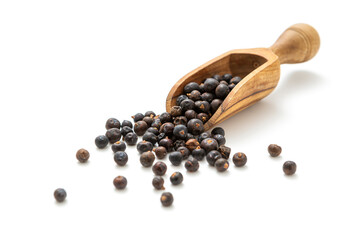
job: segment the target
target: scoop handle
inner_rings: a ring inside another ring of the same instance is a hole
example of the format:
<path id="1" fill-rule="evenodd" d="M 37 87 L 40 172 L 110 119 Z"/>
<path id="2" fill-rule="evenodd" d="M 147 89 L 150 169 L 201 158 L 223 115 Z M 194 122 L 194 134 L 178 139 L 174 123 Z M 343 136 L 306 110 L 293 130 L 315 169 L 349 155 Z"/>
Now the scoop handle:
<path id="1" fill-rule="evenodd" d="M 277 40 L 270 48 L 279 58 L 281 64 L 306 62 L 315 56 L 319 49 L 320 45 L 320 38 L 318 33 L 312 26 L 302 23 L 298 23 L 300 24 L 295 24 L 285 30 L 282 34 Z"/>

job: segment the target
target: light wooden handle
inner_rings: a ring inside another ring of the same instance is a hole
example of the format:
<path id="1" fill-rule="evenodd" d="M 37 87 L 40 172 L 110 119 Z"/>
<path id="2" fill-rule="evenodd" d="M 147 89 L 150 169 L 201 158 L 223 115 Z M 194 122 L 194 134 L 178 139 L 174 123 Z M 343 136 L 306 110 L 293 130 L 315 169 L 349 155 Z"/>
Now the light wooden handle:
<path id="1" fill-rule="evenodd" d="M 280 37 L 277 40 L 270 48 L 279 58 L 280 64 L 291 63 L 299 63 L 307 61 L 314 57 L 318 51 L 320 46 L 320 39 L 319 35 L 315 29 L 311 25 L 301 23 L 293 25 L 284 31 Z"/>

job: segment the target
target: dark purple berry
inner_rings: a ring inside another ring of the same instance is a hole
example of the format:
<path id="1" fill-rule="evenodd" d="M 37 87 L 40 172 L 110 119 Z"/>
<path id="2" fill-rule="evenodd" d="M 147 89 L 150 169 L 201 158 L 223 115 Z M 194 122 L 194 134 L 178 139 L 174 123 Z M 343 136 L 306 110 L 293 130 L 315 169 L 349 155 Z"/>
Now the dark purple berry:
<path id="1" fill-rule="evenodd" d="M 229 167 L 229 163 L 226 159 L 222 158 L 221 158 L 217 160 L 216 159 L 215 166 L 218 172 L 222 172 L 226 171 Z"/>
<path id="2" fill-rule="evenodd" d="M 183 160 L 189 159 L 187 158 L 189 157 L 191 153 L 189 149 L 186 147 L 179 147 L 178 149 L 177 147 L 177 151 L 181 153 L 182 157 Z"/>
<path id="3" fill-rule="evenodd" d="M 173 133 L 175 127 L 173 123 L 169 122 L 167 122 L 163 124 L 160 128 L 160 133 L 164 133 L 168 136 L 171 136 Z"/>
<path id="4" fill-rule="evenodd" d="M 118 141 L 116 142 L 111 146 L 112 150 L 114 153 L 120 151 L 125 151 L 126 149 L 126 145 L 125 143 L 121 141 Z"/>
<path id="5" fill-rule="evenodd" d="M 194 101 L 190 99 L 185 99 L 187 100 L 182 101 L 180 105 L 183 111 L 185 112 L 189 110 L 193 110 L 195 106 L 195 105 Z"/>
<path id="6" fill-rule="evenodd" d="M 214 166 L 215 162 L 222 157 L 221 153 L 216 150 L 214 150 L 210 151 L 208 154 L 207 152 L 206 159 L 209 164 L 209 165 Z"/>
<path id="7" fill-rule="evenodd" d="M 210 118 L 208 114 L 204 113 L 200 113 L 197 115 L 197 119 L 201 120 L 203 123 L 206 123 Z"/>
<path id="8" fill-rule="evenodd" d="M 229 83 L 231 84 L 235 84 L 235 85 L 239 83 L 242 79 L 238 76 L 236 76 L 232 78 Z"/>
<path id="9" fill-rule="evenodd" d="M 176 117 L 173 122 L 174 122 L 175 125 L 186 125 L 187 123 L 187 118 L 184 116 L 178 116 L 180 117 Z"/>
<path id="10" fill-rule="evenodd" d="M 118 177 L 114 178 L 113 183 L 116 189 L 125 189 L 127 185 L 127 179 L 125 177 L 121 176 L 116 176 Z"/>
<path id="11" fill-rule="evenodd" d="M 144 134 L 148 128 L 148 124 L 144 121 L 141 120 L 141 121 L 136 122 L 134 125 L 134 130 L 136 134 L 136 135 L 140 136 L 144 135 Z"/>
<path id="12" fill-rule="evenodd" d="M 165 189 L 164 186 L 164 180 L 163 178 L 159 176 L 155 176 L 152 181 L 152 185 L 153 185 L 155 189 L 159 190 L 163 190 Z"/>
<path id="13" fill-rule="evenodd" d="M 205 113 L 210 111 L 210 106 L 209 102 L 205 101 L 196 101 L 195 104 L 195 110 L 198 112 L 203 112 Z"/>
<path id="14" fill-rule="evenodd" d="M 222 80 L 224 80 L 228 82 L 232 79 L 232 75 L 228 73 L 226 75 L 225 73 L 222 77 Z"/>
<path id="15" fill-rule="evenodd" d="M 214 135 L 219 134 L 223 136 L 225 136 L 225 132 L 223 128 L 219 127 L 216 127 L 211 131 L 211 135 Z"/>
<path id="16" fill-rule="evenodd" d="M 183 181 L 183 175 L 179 172 L 175 172 L 170 176 L 170 180 L 173 185 L 178 185 L 182 183 Z"/>
<path id="17" fill-rule="evenodd" d="M 201 160 L 205 157 L 206 153 L 205 150 L 199 147 L 198 147 L 192 151 L 192 154 L 193 158 L 200 161 Z"/>
<path id="18" fill-rule="evenodd" d="M 185 113 L 185 117 L 186 117 L 188 121 L 197 117 L 195 116 L 197 115 L 195 111 L 193 110 L 187 110 Z"/>
<path id="19" fill-rule="evenodd" d="M 144 114 L 140 113 L 139 113 L 138 113 L 133 116 L 132 117 L 135 123 L 136 122 L 140 121 L 145 117 Z"/>
<path id="20" fill-rule="evenodd" d="M 153 173 L 158 176 L 162 176 L 166 173 L 167 169 L 167 165 L 163 162 L 157 162 L 153 165 L 152 169 Z"/>
<path id="21" fill-rule="evenodd" d="M 120 125 L 123 127 L 128 126 L 126 127 L 133 128 L 133 125 L 131 121 L 127 120 L 123 120 L 122 124 Z"/>
<path id="22" fill-rule="evenodd" d="M 218 151 L 221 153 L 222 157 L 222 158 L 227 159 L 229 158 L 231 152 L 231 148 L 230 148 L 226 146 L 223 145 L 219 147 Z"/>
<path id="23" fill-rule="evenodd" d="M 200 88 L 198 83 L 194 82 L 192 82 L 188 83 L 186 86 L 185 84 L 184 91 L 186 94 L 188 93 L 190 93 L 194 90 L 196 90 L 200 91 Z"/>
<path id="24" fill-rule="evenodd" d="M 150 117 L 145 116 L 142 121 L 146 122 L 149 128 L 150 127 L 151 127 L 152 124 L 154 119 Z"/>
<path id="25" fill-rule="evenodd" d="M 226 140 L 224 136 L 219 134 L 215 134 L 217 135 L 213 135 L 212 138 L 213 138 L 217 141 L 219 146 L 224 145 L 226 142 Z"/>
<path id="26" fill-rule="evenodd" d="M 185 95 L 181 95 L 177 98 L 176 103 L 176 105 L 180 106 L 181 102 L 184 100 L 188 99 L 189 98 Z"/>
<path id="27" fill-rule="evenodd" d="M 206 92 L 210 92 L 210 93 L 214 92 L 216 88 L 219 84 L 219 81 L 213 78 L 207 78 L 204 83 L 204 89 Z"/>
<path id="28" fill-rule="evenodd" d="M 123 126 L 121 129 L 121 134 L 124 138 L 128 133 L 133 132 L 132 128 L 131 128 L 128 126 Z"/>
<path id="29" fill-rule="evenodd" d="M 197 119 L 190 119 L 192 120 L 188 121 L 187 127 L 189 132 L 193 134 L 194 135 L 198 135 L 202 133 L 203 131 L 204 133 L 204 129 L 203 122 L 201 120 Z"/>
<path id="30" fill-rule="evenodd" d="M 151 167 L 155 159 L 155 155 L 150 151 L 146 151 L 148 152 L 143 152 L 140 157 L 140 163 L 145 167 Z"/>
<path id="31" fill-rule="evenodd" d="M 145 134 L 148 133 L 152 133 L 156 135 L 156 136 L 159 135 L 159 130 L 157 128 L 151 127 L 147 129 L 145 133 Z"/>
<path id="32" fill-rule="evenodd" d="M 161 202 L 164 207 L 168 207 L 172 205 L 173 201 L 174 201 L 173 196 L 170 192 L 164 192 L 163 194 L 162 192 L 161 199 L 160 197 Z"/>
<path id="33" fill-rule="evenodd" d="M 148 117 L 152 118 L 156 116 L 155 112 L 151 111 L 147 111 L 145 114 L 146 117 Z"/>
<path id="34" fill-rule="evenodd" d="M 177 152 L 171 152 L 169 155 L 169 159 L 171 163 L 175 166 L 179 166 L 181 164 L 183 157 L 181 153 L 176 151 Z"/>
<path id="35" fill-rule="evenodd" d="M 120 166 L 125 166 L 128 161 L 128 155 L 125 153 L 127 152 L 119 151 L 114 154 L 114 161 Z"/>
<path id="36" fill-rule="evenodd" d="M 204 92 L 201 96 L 201 100 L 206 101 L 210 103 L 215 97 L 215 95 L 211 93 L 207 92 Z"/>
<path id="37" fill-rule="evenodd" d="M 105 148 L 107 146 L 109 142 L 108 138 L 104 135 L 99 135 L 101 136 L 96 137 L 95 142 L 96 146 L 101 149 Z"/>
<path id="38" fill-rule="evenodd" d="M 184 166 L 185 166 L 186 169 L 190 172 L 196 172 L 199 168 L 199 164 L 198 160 L 194 159 L 191 159 L 186 161 Z"/>
<path id="39" fill-rule="evenodd" d="M 165 158 L 165 157 L 167 153 L 167 151 L 165 147 L 161 146 L 158 147 L 154 149 L 155 154 L 158 159 L 162 159 Z"/>
<path id="40" fill-rule="evenodd" d="M 182 140 L 186 139 L 186 138 L 188 131 L 187 127 L 184 125 L 176 125 L 174 129 L 173 128 L 173 133 L 175 137 L 179 139 L 184 139 Z"/>
<path id="41" fill-rule="evenodd" d="M 202 141 L 200 145 L 207 153 L 213 150 L 217 150 L 218 148 L 218 144 L 216 140 L 212 138 L 207 138 Z"/>
<path id="42" fill-rule="evenodd" d="M 220 99 L 214 99 L 211 103 L 210 105 L 211 113 L 214 114 L 221 105 L 223 101 Z"/>
<path id="43" fill-rule="evenodd" d="M 105 126 L 107 130 L 112 128 L 116 128 L 120 129 L 121 125 L 120 121 L 118 119 L 114 118 L 110 118 L 106 121 L 106 125 Z"/>
<path id="44" fill-rule="evenodd" d="M 142 139 L 146 141 L 151 142 L 154 146 L 157 142 L 157 136 L 154 134 L 150 132 L 146 132 L 143 136 Z"/>
<path id="45" fill-rule="evenodd" d="M 225 99 L 225 97 L 229 94 L 230 90 L 228 86 L 224 84 L 220 84 L 216 87 L 215 92 L 215 94 L 217 98 L 221 99 Z"/>
<path id="46" fill-rule="evenodd" d="M 162 113 L 159 117 L 159 118 L 161 122 L 162 123 L 171 122 L 172 118 L 173 117 L 169 114 L 171 113 L 166 112 Z"/>
<path id="47" fill-rule="evenodd" d="M 291 161 L 286 161 L 285 163 L 284 161 L 283 168 L 283 172 L 287 175 L 292 175 L 296 172 L 297 168 L 297 166 L 295 162 Z"/>
<path id="48" fill-rule="evenodd" d="M 233 154 L 233 162 L 235 166 L 240 167 L 244 166 L 247 162 L 247 157 L 244 153 L 240 152 Z"/>
<path id="49" fill-rule="evenodd" d="M 107 129 L 105 136 L 106 134 L 106 136 L 111 144 L 116 142 L 120 140 L 121 138 L 121 133 L 120 129 L 116 128 L 112 128 L 108 130 Z"/>
<path id="50" fill-rule="evenodd" d="M 59 188 L 54 191 L 54 196 L 57 202 L 62 202 L 66 199 L 67 195 L 66 191 L 62 188 Z"/>
<path id="51" fill-rule="evenodd" d="M 137 149 L 140 154 L 145 153 L 143 152 L 151 151 L 153 148 L 153 144 L 150 142 L 144 141 L 142 141 L 137 144 Z"/>
<path id="52" fill-rule="evenodd" d="M 193 92 L 187 94 L 187 95 L 191 100 L 196 101 L 200 100 L 201 99 L 201 95 L 200 91 L 196 90 L 191 91 Z"/>

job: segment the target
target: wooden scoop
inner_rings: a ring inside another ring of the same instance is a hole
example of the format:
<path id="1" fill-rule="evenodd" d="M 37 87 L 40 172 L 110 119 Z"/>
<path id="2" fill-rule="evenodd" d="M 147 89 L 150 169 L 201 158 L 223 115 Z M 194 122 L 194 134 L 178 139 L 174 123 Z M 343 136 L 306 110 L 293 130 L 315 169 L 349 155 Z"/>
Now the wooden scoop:
<path id="1" fill-rule="evenodd" d="M 171 107 L 175 105 L 177 97 L 183 93 L 184 86 L 190 82 L 196 82 L 200 84 L 203 80 L 216 74 L 221 74 L 230 73 L 234 76 L 239 76 L 243 78 L 230 92 L 218 109 L 204 125 L 206 131 L 209 129 L 255 103 L 270 94 L 276 87 L 280 77 L 280 64 L 293 63 L 299 63 L 307 61 L 314 57 L 318 51 L 320 44 L 320 39 L 316 30 L 308 24 L 295 24 L 284 31 L 282 35 L 277 40 L 270 48 L 260 48 L 237 50 L 233 50 L 223 54 L 213 59 L 187 74 L 176 83 L 168 94 L 166 102 L 166 110 L 170 112 Z"/>

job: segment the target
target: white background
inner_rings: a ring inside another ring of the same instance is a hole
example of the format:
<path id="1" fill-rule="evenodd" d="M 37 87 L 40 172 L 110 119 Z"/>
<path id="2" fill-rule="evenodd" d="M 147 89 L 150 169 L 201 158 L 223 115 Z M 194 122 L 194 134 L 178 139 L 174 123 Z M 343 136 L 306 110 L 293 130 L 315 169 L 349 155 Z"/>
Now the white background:
<path id="1" fill-rule="evenodd" d="M 77 0 L 49 1 L 5 1 L 0 1 L 0 193 L 0 239 L 253 239 L 359 239 L 360 198 L 359 193 L 360 172 L 359 145 L 359 47 L 360 38 L 359 29 L 360 15 L 354 1 L 179 1 L 81 1 Z M 288 26 L 300 22 L 309 23 L 317 29 L 321 37 L 321 47 L 317 56 L 307 63 L 281 66 L 281 77 L 278 87 L 269 97 L 221 124 L 226 131 L 227 143 L 233 152 L 242 151 L 248 155 L 248 165 L 243 168 L 235 168 L 232 163 L 228 172 L 220 175 L 203 160 L 198 173 L 189 174 L 181 167 L 169 167 L 166 177 L 166 189 L 173 193 L 175 200 L 172 208 L 163 208 L 159 202 L 160 192 L 154 190 L 151 184 L 153 172 L 140 166 L 138 152 L 132 147 L 128 147 L 129 161 L 126 167 L 117 167 L 112 158 L 111 149 L 96 150 L 93 139 L 105 131 L 104 125 L 107 118 L 129 119 L 134 113 L 152 110 L 158 113 L 165 111 L 165 99 L 172 85 L 185 74 L 209 60 L 229 50 L 240 48 L 269 47 Z M 298 166 L 297 174 L 287 178 L 281 170 L 284 160 L 294 160 Z M 111 182 L 117 174 L 128 177 L 128 188 L 124 191 L 116 191 Z M 167 177 L 175 170 L 184 172 L 183 186 L 172 187 Z M 74 154 L 80 148 L 87 148 L 92 156 L 87 164 L 78 164 Z M 67 189 L 68 197 L 64 204 L 56 204 L 52 192 L 59 187 Z M 272 142 L 282 146 L 283 152 L 280 158 L 270 158 L 266 148 Z"/>

